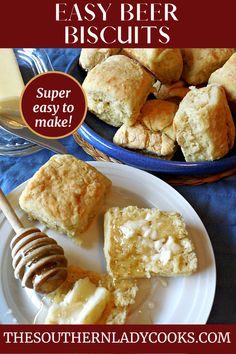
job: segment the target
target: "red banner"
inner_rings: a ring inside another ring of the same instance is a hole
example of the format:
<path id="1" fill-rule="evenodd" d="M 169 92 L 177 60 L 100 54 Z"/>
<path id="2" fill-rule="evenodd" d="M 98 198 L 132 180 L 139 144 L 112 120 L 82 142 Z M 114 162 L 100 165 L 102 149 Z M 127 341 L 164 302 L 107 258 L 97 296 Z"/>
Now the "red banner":
<path id="1" fill-rule="evenodd" d="M 34 1 L 30 0 L 12 1 L 1 1 L 0 24 L 0 47 L 127 47 L 235 47 L 234 25 L 236 4 L 235 0 L 228 0 L 222 3 L 211 0 L 200 0 L 196 1 L 184 0 L 163 0 L 159 1 L 147 0 L 136 1 L 130 0 L 103 0 L 99 1 L 89 0 L 46 0 Z"/>
<path id="2" fill-rule="evenodd" d="M 0 327 L 0 353 L 6 353 L 94 353 L 134 353 L 138 354 L 140 353 L 197 354 L 201 353 L 214 354 L 236 354 L 236 325 L 167 325 L 163 326 L 153 325 L 97 326 L 61 325 L 59 326 L 39 325 L 35 326 L 26 325 L 18 326 L 6 325 Z"/>

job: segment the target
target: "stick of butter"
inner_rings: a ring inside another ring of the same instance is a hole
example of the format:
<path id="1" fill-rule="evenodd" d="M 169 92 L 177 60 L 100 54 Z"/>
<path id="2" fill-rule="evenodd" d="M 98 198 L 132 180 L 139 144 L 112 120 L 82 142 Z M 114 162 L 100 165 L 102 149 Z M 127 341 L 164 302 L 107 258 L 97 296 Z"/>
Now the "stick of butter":
<path id="1" fill-rule="evenodd" d="M 90 282 L 89 278 L 85 278 L 77 281 L 74 286 L 67 294 L 64 298 L 62 302 L 58 303 L 53 303 L 50 307 L 44 324 L 93 324 L 97 323 L 103 312 L 109 300 L 109 291 L 102 287 L 96 287 L 96 285 Z"/>
<path id="2" fill-rule="evenodd" d="M 0 115 L 2 116 L 6 115 L 11 116 L 13 120 L 16 120 L 22 123 L 19 107 L 19 100 L 24 88 L 24 84 L 19 68 L 13 49 L 7 48 L 1 48 L 0 51 Z"/>

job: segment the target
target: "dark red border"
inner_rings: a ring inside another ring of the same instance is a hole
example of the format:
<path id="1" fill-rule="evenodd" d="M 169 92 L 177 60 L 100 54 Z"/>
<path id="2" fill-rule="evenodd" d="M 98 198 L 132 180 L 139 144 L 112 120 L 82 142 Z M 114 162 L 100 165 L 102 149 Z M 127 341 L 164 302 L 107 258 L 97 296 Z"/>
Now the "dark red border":
<path id="1" fill-rule="evenodd" d="M 114 325 L 101 325 L 94 326 L 76 325 L 34 325 L 36 326 L 28 325 L 2 325 L 0 328 L 0 352 L 3 353 L 91 353 L 137 353 L 167 353 L 172 354 L 176 353 L 195 354 L 203 353 L 212 354 L 236 354 L 236 325 L 126 325 L 122 326 Z M 156 332 L 158 333 L 163 332 L 167 334 L 172 332 L 177 333 L 185 333 L 184 338 L 187 339 L 190 332 L 195 336 L 196 341 L 187 343 L 181 339 L 179 343 L 159 343 L 143 342 L 141 339 L 134 344 L 126 343 L 111 343 L 57 343 L 20 343 L 6 343 L 6 335 L 4 338 L 4 332 L 12 332 L 23 333 L 24 337 L 28 331 L 33 336 L 37 333 L 50 332 L 48 333 L 69 332 L 85 332 L 89 333 L 94 332 L 100 332 L 102 331 L 106 333 L 114 332 L 116 341 L 125 331 L 129 337 L 129 332 Z M 216 343 L 199 343 L 198 338 L 200 332 L 205 332 L 204 339 L 211 332 L 217 333 L 222 332 L 224 337 L 226 332 L 230 334 L 226 337 L 231 340 L 223 344 L 222 340 Z"/>
<path id="2" fill-rule="evenodd" d="M 224 2 L 212 0 L 200 0 L 196 1 L 190 0 L 141 0 L 138 2 L 151 3 L 159 2 L 163 3 L 167 2 L 175 4 L 177 7 L 178 22 L 171 21 L 169 24 L 170 28 L 171 39 L 167 46 L 158 42 L 156 37 L 150 45 L 147 44 L 146 35 L 140 38 L 139 43 L 123 44 L 122 47 L 144 47 L 148 46 L 159 47 L 163 46 L 176 47 L 234 47 L 236 42 L 234 24 L 235 24 L 236 0 L 228 0 Z M 26 0 L 17 1 L 9 0 L 1 0 L 0 23 L 0 47 L 92 47 L 116 47 L 121 45 L 116 42 L 107 46 L 100 40 L 96 44 L 82 43 L 78 42 L 74 44 L 66 45 L 64 41 L 64 30 L 65 22 L 56 22 L 55 17 L 55 4 L 58 2 L 65 2 L 69 8 L 75 3 L 78 3 L 82 13 L 84 7 L 88 2 L 97 3 L 98 1 L 90 0 L 42 0 L 38 1 Z M 107 22 L 105 23 L 101 21 L 101 14 L 97 12 L 96 21 L 79 23 L 78 21 L 72 21 L 66 24 L 78 26 L 84 25 L 85 28 L 91 25 L 95 25 L 100 29 L 107 25 L 116 26 L 120 24 L 119 13 L 119 8 L 122 0 L 99 0 L 102 4 L 112 3 L 112 11 Z M 127 25 L 137 26 L 154 24 L 148 22 L 142 23 L 134 21 L 128 23 L 122 23 L 124 30 Z M 131 0 L 123 0 L 123 2 L 138 3 Z M 160 22 L 155 24 L 158 26 L 166 23 Z"/>

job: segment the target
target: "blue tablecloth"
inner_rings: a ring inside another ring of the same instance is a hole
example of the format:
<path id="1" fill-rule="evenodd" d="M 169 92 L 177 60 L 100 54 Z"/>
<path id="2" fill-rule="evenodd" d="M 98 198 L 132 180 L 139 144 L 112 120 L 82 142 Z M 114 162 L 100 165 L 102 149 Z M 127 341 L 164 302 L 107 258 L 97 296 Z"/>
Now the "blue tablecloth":
<path id="1" fill-rule="evenodd" d="M 217 285 L 215 301 L 209 319 L 208 323 L 224 323 L 229 324 L 236 323 L 236 175 L 218 182 L 194 187 L 186 186 L 176 188 L 190 203 L 199 215 L 203 222 L 209 234 L 215 253 L 217 269 Z M 32 155 L 21 157 L 0 157 L 0 185 L 4 192 L 8 193 L 31 176 L 42 164 L 46 162 L 53 153 L 47 150 L 43 150 Z M 49 55 L 55 70 L 64 71 L 67 65 L 78 53 L 78 49 L 46 49 Z M 92 160 L 74 141 L 72 137 L 68 137 L 60 141 L 66 146 L 68 152 L 83 160 Z"/>

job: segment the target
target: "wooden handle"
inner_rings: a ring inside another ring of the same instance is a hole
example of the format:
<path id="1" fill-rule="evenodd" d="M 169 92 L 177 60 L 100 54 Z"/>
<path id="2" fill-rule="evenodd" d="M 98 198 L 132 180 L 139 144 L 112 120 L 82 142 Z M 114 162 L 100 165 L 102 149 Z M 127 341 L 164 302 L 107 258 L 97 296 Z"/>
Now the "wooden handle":
<path id="1" fill-rule="evenodd" d="M 2 210 L 2 211 L 8 220 L 15 231 L 16 233 L 21 229 L 24 227 L 18 218 L 15 212 L 8 201 L 1 189 L 0 190 L 0 207 Z"/>

